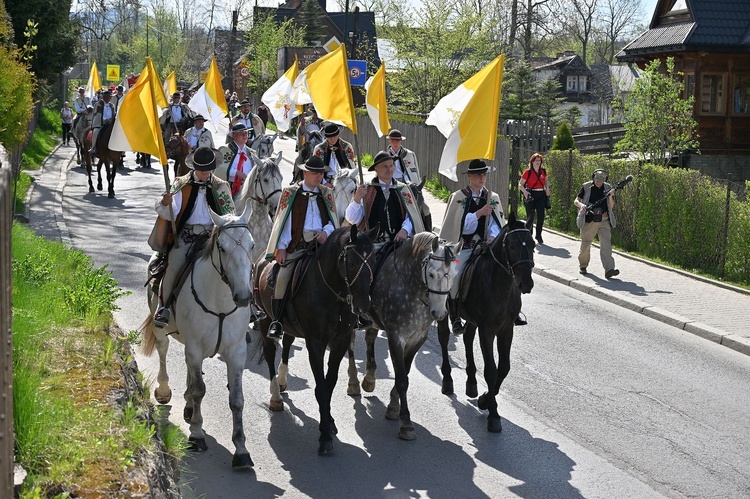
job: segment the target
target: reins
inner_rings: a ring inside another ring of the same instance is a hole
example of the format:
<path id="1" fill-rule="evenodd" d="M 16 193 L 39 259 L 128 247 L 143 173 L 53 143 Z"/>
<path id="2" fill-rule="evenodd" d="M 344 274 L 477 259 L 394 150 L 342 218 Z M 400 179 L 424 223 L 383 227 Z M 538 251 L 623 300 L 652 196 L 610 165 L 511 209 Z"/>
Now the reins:
<path id="1" fill-rule="evenodd" d="M 449 247 L 446 247 L 442 257 L 438 257 L 432 251 L 423 259 L 421 263 L 422 279 L 426 287 L 426 291 L 424 295 L 425 299 L 423 300 L 420 296 L 420 300 L 425 306 L 429 306 L 427 301 L 430 294 L 443 295 L 447 295 L 450 293 L 450 289 L 446 290 L 435 290 L 430 288 L 428 283 L 427 268 L 429 260 L 436 260 L 448 263 L 456 258 L 453 252 Z"/>
<path id="2" fill-rule="evenodd" d="M 252 196 L 251 199 L 264 205 L 269 205 L 268 200 L 274 195 L 283 191 L 279 188 L 274 190 L 267 195 L 264 192 L 262 182 L 262 170 L 269 166 L 264 164 L 263 166 L 253 180 L 253 185 L 258 185 L 260 192 L 260 196 Z M 273 171 L 270 175 L 273 176 Z"/>
<path id="3" fill-rule="evenodd" d="M 533 259 L 529 258 L 523 259 L 511 264 L 507 255 L 506 248 L 507 239 L 511 234 L 524 232 L 529 234 L 530 238 L 531 230 L 524 228 L 522 229 L 513 229 L 505 233 L 502 239 L 501 248 L 501 253 L 505 256 L 506 264 L 504 264 L 497 259 L 492 248 L 493 247 L 488 248 L 490 254 L 493 260 L 507 273 L 512 276 L 514 276 L 514 267 L 521 264 L 530 263 L 533 268 L 534 264 Z M 521 243 L 528 253 L 528 248 L 524 239 Z"/>
<path id="4" fill-rule="evenodd" d="M 367 258 L 355 250 L 353 250 L 354 254 L 362 260 L 362 261 L 352 281 L 350 283 L 346 270 L 348 267 L 348 250 L 356 247 L 354 244 L 347 244 L 342 249 L 338 257 L 338 261 L 343 259 L 344 265 L 344 271 L 343 276 L 347 289 L 346 297 L 343 297 L 333 289 L 325 279 L 325 275 L 320 264 L 320 259 L 316 262 L 323 281 L 326 286 L 336 297 L 339 302 L 351 304 L 351 286 L 357 281 L 366 265 L 370 273 L 370 284 L 372 284 L 373 278 L 373 271 Z"/>

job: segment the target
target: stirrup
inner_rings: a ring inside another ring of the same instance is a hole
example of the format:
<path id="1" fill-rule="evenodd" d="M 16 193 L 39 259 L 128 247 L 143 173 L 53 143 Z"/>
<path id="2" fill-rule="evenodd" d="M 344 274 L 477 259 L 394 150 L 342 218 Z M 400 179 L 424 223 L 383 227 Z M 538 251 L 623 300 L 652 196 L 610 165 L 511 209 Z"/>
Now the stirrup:
<path id="1" fill-rule="evenodd" d="M 283 329 L 282 324 L 278 321 L 273 321 L 270 325 L 267 335 L 267 338 L 278 340 L 282 338 L 283 334 Z"/>
<path id="2" fill-rule="evenodd" d="M 167 307 L 160 307 L 156 312 L 153 319 L 154 324 L 158 327 L 162 328 L 168 326 L 170 322 L 171 316 L 171 310 Z"/>

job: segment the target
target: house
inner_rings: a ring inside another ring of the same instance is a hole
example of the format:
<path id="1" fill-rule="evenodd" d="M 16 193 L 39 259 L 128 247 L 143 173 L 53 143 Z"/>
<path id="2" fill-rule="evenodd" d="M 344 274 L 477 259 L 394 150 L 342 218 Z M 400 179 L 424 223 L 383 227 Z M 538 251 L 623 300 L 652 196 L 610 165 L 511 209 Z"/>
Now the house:
<path id="1" fill-rule="evenodd" d="M 693 116 L 698 124 L 700 155 L 692 155 L 689 166 L 716 177 L 724 177 L 729 173 L 733 173 L 733 180 L 750 180 L 750 146 L 747 141 L 750 136 L 750 0 L 658 0 L 649 29 L 627 45 L 616 55 L 619 61 L 643 67 L 655 58 L 663 62 L 669 57 L 674 58 L 676 70 L 684 73 L 686 94 L 694 96 Z"/>

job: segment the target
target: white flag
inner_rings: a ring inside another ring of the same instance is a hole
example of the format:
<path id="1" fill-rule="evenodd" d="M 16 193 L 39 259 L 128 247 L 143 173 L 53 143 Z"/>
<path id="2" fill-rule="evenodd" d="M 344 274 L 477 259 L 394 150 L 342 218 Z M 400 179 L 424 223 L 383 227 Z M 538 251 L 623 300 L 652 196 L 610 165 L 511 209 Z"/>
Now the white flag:
<path id="1" fill-rule="evenodd" d="M 300 114 L 298 107 L 292 102 L 293 84 L 297 77 L 299 72 L 296 57 L 293 65 L 264 93 L 261 99 L 266 105 L 273 116 L 277 127 L 281 132 L 285 132 L 289 129 L 291 119 Z"/>
<path id="2" fill-rule="evenodd" d="M 221 86 L 221 78 L 215 58 L 212 57 L 212 61 L 206 79 L 204 83 L 190 100 L 189 105 L 191 110 L 198 114 L 203 115 L 206 120 L 205 124 L 215 137 L 223 137 L 227 131 L 227 125 L 222 121 L 228 113 L 227 104 Z"/>

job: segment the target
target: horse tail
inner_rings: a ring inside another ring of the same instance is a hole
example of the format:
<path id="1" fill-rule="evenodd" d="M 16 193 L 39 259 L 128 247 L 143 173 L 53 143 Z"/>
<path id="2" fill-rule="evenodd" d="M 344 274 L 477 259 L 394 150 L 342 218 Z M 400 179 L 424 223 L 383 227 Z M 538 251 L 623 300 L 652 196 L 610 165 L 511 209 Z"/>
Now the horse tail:
<path id="1" fill-rule="evenodd" d="M 152 356 L 156 346 L 156 336 L 154 330 L 153 315 L 149 314 L 140 327 L 139 330 L 145 341 L 141 346 L 141 352 L 146 356 Z"/>

